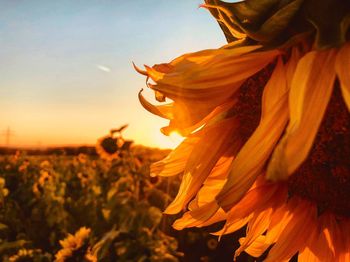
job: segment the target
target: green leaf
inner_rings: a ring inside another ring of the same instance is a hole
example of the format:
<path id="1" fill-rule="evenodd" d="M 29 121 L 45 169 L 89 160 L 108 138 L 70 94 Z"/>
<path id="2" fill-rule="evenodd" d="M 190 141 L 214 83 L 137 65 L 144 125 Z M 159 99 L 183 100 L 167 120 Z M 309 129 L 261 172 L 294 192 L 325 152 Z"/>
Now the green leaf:
<path id="1" fill-rule="evenodd" d="M 102 260 L 107 254 L 110 246 L 117 237 L 119 236 L 120 232 L 121 231 L 116 230 L 114 225 L 114 227 L 111 230 L 104 235 L 100 241 L 99 241 L 93 246 L 92 251 L 93 255 L 95 255 L 98 259 L 98 261 Z"/>
<path id="2" fill-rule="evenodd" d="M 299 11 L 300 7 L 304 0 L 295 0 L 280 9 L 264 22 L 258 31 L 253 33 L 249 33 L 248 35 L 255 40 L 262 42 L 269 42 L 274 39 L 287 28 L 290 22 L 297 12 Z"/>
<path id="3" fill-rule="evenodd" d="M 260 24 L 267 18 L 274 6 L 275 6 L 281 2 L 280 0 L 248 0 L 243 2 L 233 3 L 226 3 L 222 1 L 218 1 L 223 5 L 232 10 L 233 14 L 243 23 L 253 24 L 252 25 Z"/>

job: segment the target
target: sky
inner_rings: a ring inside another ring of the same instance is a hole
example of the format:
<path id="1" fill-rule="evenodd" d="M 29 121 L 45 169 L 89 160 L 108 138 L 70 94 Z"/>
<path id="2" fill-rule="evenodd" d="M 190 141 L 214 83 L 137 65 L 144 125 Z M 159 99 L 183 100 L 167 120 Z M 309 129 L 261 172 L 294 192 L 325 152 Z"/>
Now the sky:
<path id="1" fill-rule="evenodd" d="M 182 54 L 209 48 L 217 48 L 225 44 L 225 39 L 218 25 L 208 11 L 198 7 L 202 0 L 134 0 L 130 1 L 112 0 L 62 0 L 58 1 L 36 0 L 0 0 L 0 145 L 6 145 L 6 131 L 9 126 L 13 134 L 10 138 L 10 146 L 45 146 L 95 144 L 98 138 L 107 134 L 110 129 L 129 124 L 124 136 L 138 144 L 155 147 L 171 147 L 176 141 L 161 134 L 159 129 L 168 122 L 143 110 L 136 96 L 141 88 L 146 88 L 145 77 L 136 73 L 132 66 L 133 61 L 139 66 L 167 62 Z"/>

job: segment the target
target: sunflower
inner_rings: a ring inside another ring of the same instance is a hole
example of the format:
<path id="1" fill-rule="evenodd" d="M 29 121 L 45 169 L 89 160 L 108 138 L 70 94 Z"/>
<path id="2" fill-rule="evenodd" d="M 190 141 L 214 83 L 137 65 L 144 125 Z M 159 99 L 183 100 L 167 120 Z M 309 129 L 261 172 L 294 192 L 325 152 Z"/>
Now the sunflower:
<path id="1" fill-rule="evenodd" d="M 177 229 L 196 226 L 201 227 L 221 221 L 226 221 L 218 235 L 228 234 L 246 226 L 247 230 L 246 237 L 239 239 L 240 247 L 235 252 L 235 258 L 244 251 L 257 258 L 270 248 L 266 261 L 287 261 L 298 252 L 298 261 L 350 261 L 350 43 L 350 2 L 339 0 L 268 0 L 264 1 L 250 0 L 234 3 L 228 3 L 217 0 L 207 0 L 201 7 L 208 9 L 220 25 L 229 43 L 220 48 L 185 54 L 168 63 L 158 64 L 143 70 L 135 66 L 137 71 L 153 81 L 147 85 L 155 92 L 155 99 L 160 102 L 172 101 L 156 105 L 146 100 L 140 91 L 139 99 L 144 108 L 154 114 L 170 120 L 169 125 L 161 129 L 163 133 L 168 134 L 175 130 L 187 138 L 164 159 L 152 165 L 151 175 L 170 176 L 184 173 L 177 197 L 165 210 L 166 214 L 186 213 L 172 225 Z"/>
<path id="2" fill-rule="evenodd" d="M 34 254 L 36 250 L 28 249 L 26 249 L 22 248 L 24 249 L 19 249 L 17 253 L 16 254 L 9 257 L 8 261 L 13 262 L 28 261 L 32 261 L 33 259 Z"/>
<path id="3" fill-rule="evenodd" d="M 97 141 L 96 147 L 96 151 L 102 159 L 111 160 L 120 158 L 119 157 L 119 155 L 118 138 L 115 138 L 109 135 L 108 135 L 101 138 Z"/>
<path id="4" fill-rule="evenodd" d="M 110 130 L 110 134 L 98 139 L 96 146 L 96 151 L 102 159 L 105 159 L 110 161 L 121 157 L 123 151 L 125 151 L 129 150 L 133 142 L 132 140 L 125 140 L 122 135 L 122 131 L 126 128 L 128 127 L 128 125 L 124 125 L 116 129 L 112 129 Z"/>
<path id="5" fill-rule="evenodd" d="M 62 249 L 57 252 L 55 256 L 55 262 L 63 262 L 70 259 L 76 259 L 76 261 L 96 261 L 96 259 L 90 254 L 88 246 L 88 238 L 90 234 L 91 230 L 85 227 L 81 227 L 74 235 L 70 234 L 64 240 L 60 240 L 60 242 Z"/>

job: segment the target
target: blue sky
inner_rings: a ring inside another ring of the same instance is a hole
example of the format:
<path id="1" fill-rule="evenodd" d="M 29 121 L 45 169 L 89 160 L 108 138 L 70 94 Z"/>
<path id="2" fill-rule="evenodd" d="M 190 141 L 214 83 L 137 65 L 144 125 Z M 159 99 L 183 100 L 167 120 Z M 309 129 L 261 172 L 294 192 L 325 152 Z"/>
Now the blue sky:
<path id="1" fill-rule="evenodd" d="M 192 0 L 103 1 L 75 0 L 48 1 L 0 0 L 0 134 L 9 126 L 15 133 L 10 144 L 25 145 L 94 144 L 97 138 L 107 133 L 109 129 L 127 123 L 131 124 L 125 135 L 139 143 L 152 146 L 165 146 L 165 141 L 158 129 L 167 123 L 141 109 L 137 99 L 137 94 L 140 89 L 145 87 L 145 79 L 134 71 L 131 64 L 132 60 L 139 65 L 166 62 L 184 53 L 210 48 L 216 48 L 226 43 L 224 37 L 218 26 L 207 10 L 197 8 L 202 1 Z M 0 145 L 6 141 L 2 135 Z"/>

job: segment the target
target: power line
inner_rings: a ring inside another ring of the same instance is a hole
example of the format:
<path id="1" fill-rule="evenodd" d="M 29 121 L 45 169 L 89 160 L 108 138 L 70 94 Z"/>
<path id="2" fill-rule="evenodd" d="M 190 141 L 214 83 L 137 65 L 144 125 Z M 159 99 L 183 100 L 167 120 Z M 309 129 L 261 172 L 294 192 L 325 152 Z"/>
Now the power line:
<path id="1" fill-rule="evenodd" d="M 10 128 L 9 126 L 2 134 L 2 136 L 5 136 L 5 145 L 8 147 L 10 145 L 10 141 L 11 137 L 15 136 L 15 134 Z"/>

